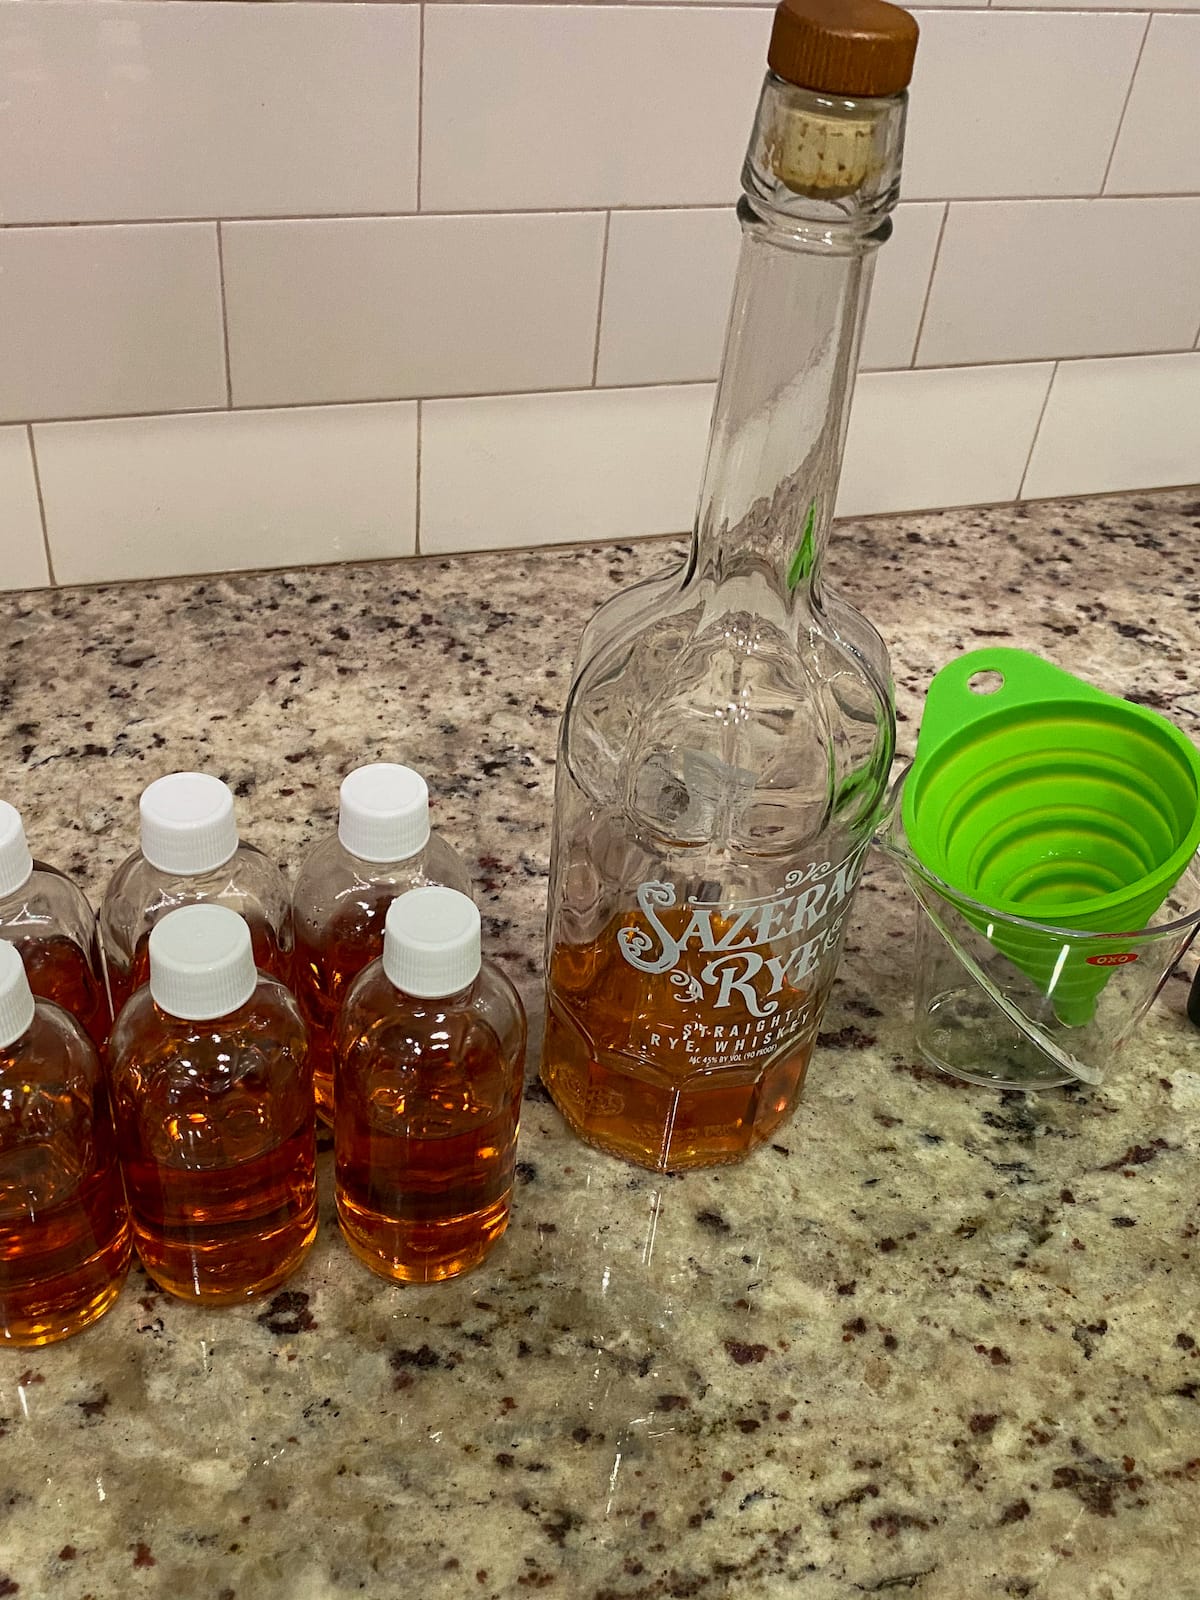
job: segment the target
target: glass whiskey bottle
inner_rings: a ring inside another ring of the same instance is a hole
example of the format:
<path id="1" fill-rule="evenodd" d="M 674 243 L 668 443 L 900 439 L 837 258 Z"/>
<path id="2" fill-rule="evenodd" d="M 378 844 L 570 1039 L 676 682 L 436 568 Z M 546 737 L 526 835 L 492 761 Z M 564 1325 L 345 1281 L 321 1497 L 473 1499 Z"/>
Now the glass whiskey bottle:
<path id="1" fill-rule="evenodd" d="M 148 1274 L 161 1288 L 186 1300 L 230 1304 L 273 1289 L 299 1266 L 316 1235 L 315 1112 L 304 1025 L 290 992 L 276 980 L 255 970 L 249 926 L 241 916 L 219 903 L 180 907 L 154 924 L 149 937 L 149 981 L 127 1002 L 113 1027 L 109 1055 L 120 1152 L 138 1254 Z"/>
<path id="2" fill-rule="evenodd" d="M 103 1052 L 111 1023 L 95 912 L 81 889 L 61 871 L 31 857 L 20 813 L 7 802 L 0 801 L 0 937 L 14 944 L 22 956 L 34 996 L 59 1004 L 80 1023 L 99 1052 Z"/>
<path id="3" fill-rule="evenodd" d="M 736 1161 L 776 1132 L 798 1101 L 839 957 L 847 915 L 881 805 L 894 748 L 893 692 L 886 651 L 874 628 L 822 581 L 874 252 L 888 238 L 898 193 L 906 98 L 918 31 L 911 15 L 881 0 L 783 0 L 776 13 L 767 71 L 743 172 L 740 258 L 691 555 L 680 570 L 613 599 L 586 628 L 560 732 L 547 932 L 547 1017 L 541 1076 L 571 1128 L 589 1143 L 648 1167 L 669 1170 Z"/>
<path id="4" fill-rule="evenodd" d="M 38 1346 L 67 1337 L 103 1315 L 116 1301 L 130 1261 L 130 1228 L 106 1081 L 97 1052 L 74 1018 L 56 1004 L 35 998 L 19 954 L 11 944 L 0 940 L 0 1346 Z"/>
<path id="5" fill-rule="evenodd" d="M 364 970 L 350 991 L 339 1023 L 335 1137 L 337 1210 L 343 1234 L 353 1253 L 379 1275 L 406 1282 L 432 1282 L 457 1275 L 481 1262 L 505 1230 L 509 1219 L 523 1078 L 526 1020 L 518 994 L 500 970 L 481 958 L 479 911 L 468 897 L 448 887 L 424 887 L 400 895 L 388 908 L 382 957 Z"/>
<path id="6" fill-rule="evenodd" d="M 240 839 L 232 793 L 225 783 L 210 774 L 177 771 L 148 784 L 139 800 L 140 846 L 115 871 L 101 904 L 100 927 L 114 1016 L 149 976 L 148 935 L 157 921 L 174 910 L 195 903 L 220 903 L 242 916 L 250 927 L 256 967 L 288 985 L 292 975 L 293 935 L 289 890 L 282 872 L 260 849 Z"/>

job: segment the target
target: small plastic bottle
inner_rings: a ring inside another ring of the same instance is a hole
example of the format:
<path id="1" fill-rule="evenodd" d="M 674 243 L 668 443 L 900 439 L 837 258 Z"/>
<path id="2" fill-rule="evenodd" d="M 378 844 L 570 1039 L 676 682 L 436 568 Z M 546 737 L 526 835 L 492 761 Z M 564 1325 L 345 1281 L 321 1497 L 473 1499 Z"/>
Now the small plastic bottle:
<path id="1" fill-rule="evenodd" d="M 97 1047 L 103 1050 L 112 1021 L 105 986 L 95 913 L 83 892 L 59 870 L 31 858 L 20 814 L 9 803 L 0 801 L 0 936 L 15 945 L 22 956 L 34 996 L 55 1002 L 77 1019 Z"/>
<path id="2" fill-rule="evenodd" d="M 0 940 L 0 1345 L 37 1346 L 67 1337 L 102 1316 L 116 1301 L 130 1261 L 130 1230 L 106 1083 L 96 1050 L 75 1020 L 58 1006 L 34 997 L 20 956 L 12 945 Z"/>
<path id="3" fill-rule="evenodd" d="M 148 980 L 147 942 L 152 925 L 168 912 L 190 903 L 219 901 L 245 918 L 251 930 L 256 966 L 288 985 L 292 979 L 292 926 L 288 889 L 284 876 L 262 851 L 239 839 L 232 793 L 224 783 L 211 775 L 185 772 L 167 775 L 152 782 L 140 796 L 140 850 L 127 858 L 113 875 L 101 906 L 100 921 L 114 1016 L 134 991 Z"/>
<path id="4" fill-rule="evenodd" d="M 428 790 L 424 780 L 414 769 L 380 762 L 355 769 L 341 782 L 338 832 L 315 845 L 300 868 L 293 896 L 295 939 L 295 993 L 308 1028 L 318 1113 L 332 1122 L 335 1063 L 332 1043 L 338 1015 L 351 983 L 368 963 L 381 955 L 387 909 L 393 898 L 411 889 L 438 883 L 469 894 L 469 875 L 454 849 L 430 829 Z"/>
<path id="5" fill-rule="evenodd" d="M 429 1282 L 454 1276 L 481 1262 L 508 1224 L 523 1080 L 526 1022 L 520 998 L 505 976 L 480 956 L 480 914 L 471 900 L 450 888 L 428 887 L 407 892 L 388 907 L 383 955 L 362 972 L 349 993 L 338 1027 L 339 1074 L 335 1118 L 337 1208 L 342 1231 L 353 1253 L 379 1274 L 400 1281 Z"/>
<path id="6" fill-rule="evenodd" d="M 286 987 L 255 969 L 249 928 L 243 918 L 221 904 L 201 904 L 178 909 L 156 923 L 149 936 L 150 983 L 136 992 L 114 1024 L 109 1053 L 121 1157 L 138 1251 L 145 1269 L 160 1287 L 183 1298 L 213 1303 L 238 1301 L 276 1287 L 299 1265 L 316 1235 L 315 1117 L 303 1022 Z"/>

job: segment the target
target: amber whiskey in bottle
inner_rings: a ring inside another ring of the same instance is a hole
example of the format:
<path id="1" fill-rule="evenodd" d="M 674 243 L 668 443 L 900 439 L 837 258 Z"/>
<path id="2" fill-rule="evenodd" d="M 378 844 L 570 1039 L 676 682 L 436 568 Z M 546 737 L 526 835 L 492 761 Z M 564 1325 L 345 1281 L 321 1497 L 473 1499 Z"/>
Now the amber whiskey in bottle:
<path id="1" fill-rule="evenodd" d="M 36 1346 L 67 1337 L 102 1316 L 116 1300 L 130 1264 L 130 1230 L 106 1083 L 96 1050 L 75 1020 L 57 1005 L 34 997 L 19 954 L 12 945 L 0 940 L 0 1345 Z"/>
<path id="2" fill-rule="evenodd" d="M 339 1075 L 335 1109 L 336 1192 L 339 1221 L 349 1247 L 371 1270 L 400 1282 L 429 1282 L 454 1276 L 480 1263 L 504 1231 L 509 1219 L 522 1088 L 527 1024 L 518 994 L 499 969 L 481 960 L 479 911 L 466 896 L 447 887 L 415 888 L 392 902 L 387 913 L 382 957 L 363 970 L 350 992 L 338 1028 Z"/>
<path id="3" fill-rule="evenodd" d="M 33 994 L 61 1006 L 80 1023 L 98 1050 L 103 1051 L 112 1021 L 104 980 L 96 916 L 84 893 L 62 872 L 31 857 L 20 814 L 9 804 L 0 800 L 0 937 L 16 945 L 22 956 Z"/>
<path id="4" fill-rule="evenodd" d="M 470 879 L 456 852 L 430 827 L 428 790 L 424 779 L 410 767 L 376 762 L 353 770 L 342 782 L 337 833 L 317 844 L 303 862 L 292 894 L 295 935 L 294 991 L 307 1027 L 318 1113 L 327 1121 L 333 1120 L 335 1066 L 334 1029 L 349 988 L 363 968 L 382 954 L 386 910 L 394 898 L 412 888 L 438 884 L 468 892 Z"/>
<path id="5" fill-rule="evenodd" d="M 160 1287 L 183 1298 L 213 1303 L 236 1302 L 275 1288 L 300 1265 L 316 1234 L 315 1115 L 304 1025 L 288 989 L 255 969 L 249 928 L 244 919 L 223 905 L 203 903 L 175 910 L 154 925 L 149 937 L 150 982 L 130 999 L 114 1025 L 109 1054 L 120 1149 L 138 1253 L 147 1272 Z"/>
<path id="6" fill-rule="evenodd" d="M 282 872 L 259 848 L 240 840 L 231 790 L 220 780 L 206 773 L 172 773 L 150 783 L 139 798 L 140 846 L 115 871 L 101 905 L 100 924 L 114 1015 L 149 976 L 148 934 L 159 919 L 174 910 L 193 903 L 219 903 L 242 915 L 251 931 L 256 967 L 287 985 L 291 983 L 293 940 L 289 892 Z"/>

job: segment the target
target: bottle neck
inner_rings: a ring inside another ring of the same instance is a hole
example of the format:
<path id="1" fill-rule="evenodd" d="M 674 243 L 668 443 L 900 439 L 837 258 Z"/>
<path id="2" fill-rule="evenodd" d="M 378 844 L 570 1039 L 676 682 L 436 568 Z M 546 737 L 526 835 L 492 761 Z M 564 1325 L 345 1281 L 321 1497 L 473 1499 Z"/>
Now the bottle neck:
<path id="1" fill-rule="evenodd" d="M 889 236 L 898 183 L 906 97 L 853 101 L 812 94 L 767 75 L 743 175 L 741 252 L 694 536 L 692 578 L 719 586 L 725 605 L 745 588 L 747 609 L 789 611 L 813 599 L 836 497 L 862 327 L 876 249 Z"/>

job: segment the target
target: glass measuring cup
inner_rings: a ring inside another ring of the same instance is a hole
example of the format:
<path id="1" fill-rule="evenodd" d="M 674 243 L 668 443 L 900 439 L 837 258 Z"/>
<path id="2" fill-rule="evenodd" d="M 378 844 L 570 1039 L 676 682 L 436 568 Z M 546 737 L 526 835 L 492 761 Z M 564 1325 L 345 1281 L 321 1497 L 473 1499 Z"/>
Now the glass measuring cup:
<path id="1" fill-rule="evenodd" d="M 892 786 L 887 817 L 874 842 L 899 866 L 918 906 L 914 1017 L 917 1047 L 927 1061 L 954 1076 L 993 1087 L 1048 1088 L 1079 1081 L 1098 1084 L 1200 929 L 1200 851 L 1194 855 L 1147 925 L 1132 932 L 1116 928 L 1081 932 L 995 910 L 955 890 L 919 860 L 905 832 L 903 798 L 907 767 Z M 1055 987 L 1083 968 L 1096 970 L 1104 981 L 1086 1007 L 1062 1004 Z M 1045 975 L 1044 985 L 1033 980 L 1030 971 Z M 1021 966 L 1004 951 L 1021 953 Z"/>

